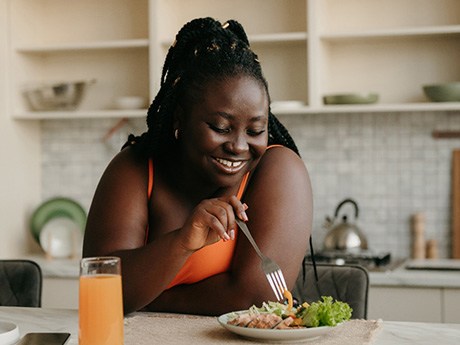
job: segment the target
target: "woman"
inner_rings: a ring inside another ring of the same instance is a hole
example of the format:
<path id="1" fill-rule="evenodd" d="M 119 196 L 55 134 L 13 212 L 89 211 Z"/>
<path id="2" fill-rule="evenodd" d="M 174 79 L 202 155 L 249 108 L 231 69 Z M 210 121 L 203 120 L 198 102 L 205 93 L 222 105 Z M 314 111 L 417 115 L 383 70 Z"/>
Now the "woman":
<path id="1" fill-rule="evenodd" d="M 250 49 L 247 37 L 241 25 L 233 20 L 223 24 L 211 18 L 201 18 L 187 23 L 179 32 L 165 60 L 160 89 L 149 110 L 147 119 L 148 131 L 139 137 L 130 136 L 127 143 L 106 169 L 97 188 L 88 217 L 83 252 L 84 256 L 117 255 L 122 259 L 124 311 L 146 310 L 215 315 L 276 299 L 261 268 L 261 261 L 243 234 L 239 234 L 235 221 L 237 217 L 245 221 L 262 251 L 281 266 L 289 288 L 293 286 L 306 251 L 312 223 L 312 196 L 307 171 L 289 134 L 269 110 L 270 101 L 267 84 L 256 56 Z"/>

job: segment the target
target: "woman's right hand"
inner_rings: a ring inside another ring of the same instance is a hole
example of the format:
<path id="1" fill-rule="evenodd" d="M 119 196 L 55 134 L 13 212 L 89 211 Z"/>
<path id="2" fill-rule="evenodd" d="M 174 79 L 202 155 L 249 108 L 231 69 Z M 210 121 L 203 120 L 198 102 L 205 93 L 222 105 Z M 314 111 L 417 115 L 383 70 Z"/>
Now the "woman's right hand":
<path id="1" fill-rule="evenodd" d="M 234 196 L 230 197 L 223 197 L 203 200 L 196 206 L 180 231 L 180 238 L 181 244 L 186 251 L 195 251 L 203 247 L 222 240 L 226 241 L 234 239 L 235 229 L 236 225 L 235 220 L 235 215 L 247 222 L 247 216 L 245 211 L 248 207 Z"/>

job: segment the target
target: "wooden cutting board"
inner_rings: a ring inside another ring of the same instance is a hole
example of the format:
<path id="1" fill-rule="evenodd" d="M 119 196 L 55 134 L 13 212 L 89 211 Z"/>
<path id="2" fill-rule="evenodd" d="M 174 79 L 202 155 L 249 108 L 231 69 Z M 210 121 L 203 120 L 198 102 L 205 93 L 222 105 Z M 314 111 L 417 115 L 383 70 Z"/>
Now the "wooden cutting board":
<path id="1" fill-rule="evenodd" d="M 460 259 L 460 149 L 453 150 L 452 169 L 452 257 L 456 259 Z"/>

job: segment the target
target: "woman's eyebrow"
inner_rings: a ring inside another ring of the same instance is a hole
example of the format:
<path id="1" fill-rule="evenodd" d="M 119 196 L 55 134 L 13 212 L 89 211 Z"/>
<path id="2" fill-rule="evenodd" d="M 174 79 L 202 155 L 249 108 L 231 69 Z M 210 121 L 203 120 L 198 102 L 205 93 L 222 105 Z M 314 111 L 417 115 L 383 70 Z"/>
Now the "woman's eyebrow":
<path id="1" fill-rule="evenodd" d="M 253 117 L 252 117 L 248 120 L 251 122 L 268 121 L 268 119 L 266 115 L 258 115 Z M 224 118 L 230 120 L 235 118 L 235 116 L 229 113 L 223 112 L 216 112 L 215 114 Z"/>

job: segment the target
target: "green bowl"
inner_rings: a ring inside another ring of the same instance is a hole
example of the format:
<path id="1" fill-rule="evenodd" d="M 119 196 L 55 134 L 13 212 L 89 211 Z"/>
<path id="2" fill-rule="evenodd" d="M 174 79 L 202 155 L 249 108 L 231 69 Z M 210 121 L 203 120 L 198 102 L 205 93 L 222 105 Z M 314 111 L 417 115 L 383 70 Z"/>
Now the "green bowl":
<path id="1" fill-rule="evenodd" d="M 349 93 L 345 94 L 338 94 L 324 95 L 323 100 L 324 104 L 328 105 L 339 104 L 370 104 L 375 103 L 379 100 L 379 95 L 375 93 L 370 93 L 366 95 L 359 94 L 355 93 Z"/>
<path id="2" fill-rule="evenodd" d="M 460 82 L 453 82 L 449 83 L 438 84 L 428 85 L 424 85 L 423 90 L 428 99 L 433 102 L 456 102 L 460 101 Z"/>

